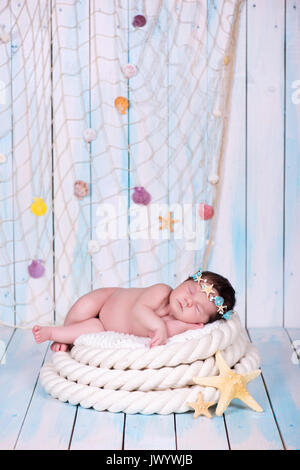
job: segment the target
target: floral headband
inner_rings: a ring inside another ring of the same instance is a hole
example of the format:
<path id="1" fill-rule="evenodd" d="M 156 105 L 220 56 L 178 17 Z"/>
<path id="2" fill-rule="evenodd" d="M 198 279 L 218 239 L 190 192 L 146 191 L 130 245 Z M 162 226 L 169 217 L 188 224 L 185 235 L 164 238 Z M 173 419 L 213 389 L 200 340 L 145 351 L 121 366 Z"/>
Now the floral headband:
<path id="1" fill-rule="evenodd" d="M 222 304 L 224 304 L 224 298 L 220 296 L 216 296 L 211 293 L 214 285 L 212 284 L 207 283 L 207 280 L 202 278 L 202 272 L 203 271 L 199 270 L 193 275 L 192 276 L 193 280 L 198 283 L 206 294 L 209 301 L 214 301 L 214 302 L 217 307 L 217 312 L 221 315 L 223 319 L 227 320 L 230 319 L 233 313 L 233 310 L 225 311 L 224 313 L 224 309 L 228 310 L 227 309 L 227 306 Z"/>

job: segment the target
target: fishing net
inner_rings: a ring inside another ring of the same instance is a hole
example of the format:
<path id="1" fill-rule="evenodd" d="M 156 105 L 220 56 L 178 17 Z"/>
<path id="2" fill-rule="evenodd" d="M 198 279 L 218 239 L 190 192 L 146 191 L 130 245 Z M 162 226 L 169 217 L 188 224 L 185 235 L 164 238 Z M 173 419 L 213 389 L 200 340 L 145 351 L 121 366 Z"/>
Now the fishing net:
<path id="1" fill-rule="evenodd" d="M 160 281 L 175 287 L 201 266 L 205 268 L 208 262 L 218 211 L 222 182 L 222 168 L 229 117 L 239 23 L 243 0 L 152 1 L 104 0 L 31 2 L 0 0 L 0 201 L 0 287 L 1 323 L 23 327 L 39 324 L 62 323 L 69 308 L 79 296 L 93 289 L 107 286 L 144 287 Z"/>

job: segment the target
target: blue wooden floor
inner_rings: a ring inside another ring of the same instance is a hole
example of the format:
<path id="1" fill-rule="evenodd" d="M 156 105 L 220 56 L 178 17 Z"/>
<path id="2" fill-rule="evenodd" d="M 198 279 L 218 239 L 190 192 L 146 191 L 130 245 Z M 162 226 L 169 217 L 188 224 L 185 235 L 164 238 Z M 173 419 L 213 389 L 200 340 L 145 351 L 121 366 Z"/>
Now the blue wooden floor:
<path id="1" fill-rule="evenodd" d="M 97 412 L 92 409 L 85 409 L 60 402 L 48 396 L 41 387 L 39 381 L 39 370 L 44 361 L 48 361 L 51 353 L 48 342 L 41 345 L 35 345 L 30 331 L 9 329 L 2 327 L 0 333 L 0 449 L 162 449 L 166 450 L 219 449 L 300 449 L 300 367 L 299 362 L 300 340 L 300 329 L 250 329 L 248 333 L 251 340 L 259 349 L 262 360 L 262 375 L 248 385 L 249 391 L 264 409 L 264 413 L 257 413 L 249 409 L 237 400 L 233 401 L 222 418 L 214 415 L 212 419 L 201 417 L 193 419 L 193 412 L 165 416 L 153 415 L 125 415 L 121 413 Z"/>

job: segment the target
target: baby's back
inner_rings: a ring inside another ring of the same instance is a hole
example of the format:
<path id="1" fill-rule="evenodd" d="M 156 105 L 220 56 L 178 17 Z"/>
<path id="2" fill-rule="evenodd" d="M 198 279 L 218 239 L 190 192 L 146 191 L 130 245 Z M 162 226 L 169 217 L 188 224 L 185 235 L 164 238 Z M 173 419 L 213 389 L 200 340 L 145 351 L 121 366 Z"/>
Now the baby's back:
<path id="1" fill-rule="evenodd" d="M 163 295 L 161 290 L 154 287 L 158 285 L 142 288 L 116 288 L 106 301 L 101 309 L 99 316 L 105 330 L 137 335 L 138 336 L 146 336 L 147 334 L 146 330 L 139 324 L 134 321 L 133 310 L 134 307 L 139 301 L 142 296 L 148 300 L 148 305 L 152 307 L 154 311 L 161 307 L 163 303 L 167 300 L 165 294 Z"/>

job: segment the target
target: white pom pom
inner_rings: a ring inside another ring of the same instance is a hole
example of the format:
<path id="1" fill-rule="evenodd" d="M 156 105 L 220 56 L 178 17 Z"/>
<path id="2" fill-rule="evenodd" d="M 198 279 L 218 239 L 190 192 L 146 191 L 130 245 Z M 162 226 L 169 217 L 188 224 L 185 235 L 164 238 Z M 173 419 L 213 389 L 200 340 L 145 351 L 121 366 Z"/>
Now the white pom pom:
<path id="1" fill-rule="evenodd" d="M 137 74 L 137 70 L 135 66 L 135 65 L 128 63 L 122 69 L 123 72 L 126 78 L 130 78 L 136 75 Z"/>
<path id="2" fill-rule="evenodd" d="M 98 241 L 94 240 L 90 240 L 88 243 L 88 252 L 90 255 L 95 253 L 99 251 L 99 245 Z"/>
<path id="3" fill-rule="evenodd" d="M 209 183 L 214 185 L 218 183 L 219 179 L 219 176 L 217 175 L 210 175 L 208 178 Z"/>
<path id="4" fill-rule="evenodd" d="M 84 130 L 83 135 L 84 140 L 88 143 L 96 139 L 97 135 L 97 134 L 95 130 L 91 128 L 88 128 Z"/>

